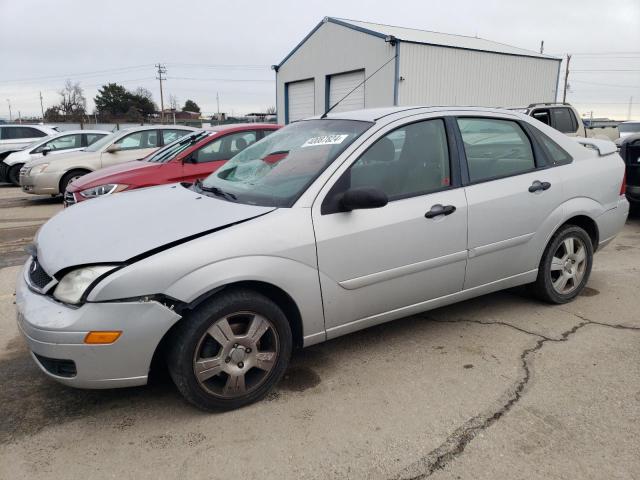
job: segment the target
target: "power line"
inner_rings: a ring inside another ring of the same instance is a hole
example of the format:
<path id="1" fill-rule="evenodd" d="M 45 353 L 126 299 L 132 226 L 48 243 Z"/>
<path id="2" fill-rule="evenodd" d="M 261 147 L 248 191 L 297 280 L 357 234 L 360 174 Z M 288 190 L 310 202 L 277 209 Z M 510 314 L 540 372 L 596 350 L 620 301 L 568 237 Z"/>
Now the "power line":
<path id="1" fill-rule="evenodd" d="M 243 65 L 233 64 L 203 64 L 181 63 L 168 63 L 167 65 L 171 66 L 184 67 L 204 68 L 221 69 L 247 69 L 251 70 L 264 69 L 270 69 L 270 65 L 253 65 L 247 64 Z"/>
<path id="2" fill-rule="evenodd" d="M 640 88 L 640 84 L 636 85 L 630 85 L 610 84 L 606 83 L 594 82 L 578 80 L 572 80 L 571 84 L 572 83 L 586 84 L 590 85 L 601 86 L 615 87 L 622 88 Z"/>
<path id="3" fill-rule="evenodd" d="M 184 77 L 175 77 L 171 76 L 173 77 L 168 77 L 168 79 L 177 80 L 182 80 L 205 81 L 211 81 L 234 82 L 267 82 L 272 83 L 276 81 L 272 79 L 244 79 L 222 78 L 206 78 Z"/>
<path id="4" fill-rule="evenodd" d="M 640 55 L 640 51 L 615 51 L 611 52 L 592 52 L 576 53 L 572 53 L 572 55 L 581 56 L 597 56 L 620 55 Z M 548 55 L 564 56 L 567 53 L 552 53 Z"/>
<path id="5" fill-rule="evenodd" d="M 75 78 L 85 76 L 96 76 L 108 73 L 121 72 L 141 69 L 143 68 L 147 68 L 154 65 L 148 64 L 150 65 L 144 65 L 124 67 L 89 72 L 54 75 L 39 77 L 35 77 L 6 80 L 0 80 L 0 83 L 11 83 L 37 81 L 51 79 L 56 79 Z"/>
<path id="6" fill-rule="evenodd" d="M 578 69 L 576 70 L 572 70 L 572 72 L 640 72 L 640 69 Z"/>

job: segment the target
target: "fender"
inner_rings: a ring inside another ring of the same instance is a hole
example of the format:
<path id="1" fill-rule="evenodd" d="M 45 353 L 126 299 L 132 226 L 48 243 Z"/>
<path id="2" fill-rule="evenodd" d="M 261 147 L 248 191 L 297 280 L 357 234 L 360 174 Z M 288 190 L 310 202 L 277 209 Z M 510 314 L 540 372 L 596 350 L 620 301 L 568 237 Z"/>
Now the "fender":
<path id="1" fill-rule="evenodd" d="M 324 340 L 325 326 L 317 269 L 300 262 L 282 257 L 266 256 L 250 256 L 227 259 L 204 266 L 178 279 L 163 292 L 167 296 L 189 303 L 208 292 L 230 284 L 245 281 L 258 281 L 276 286 L 288 294 L 296 304 L 304 320 L 303 335 L 305 346 Z"/>
<path id="2" fill-rule="evenodd" d="M 597 218 L 607 210 L 602 205 L 593 199 L 586 197 L 575 197 L 564 202 L 556 208 L 544 223 L 542 231 L 546 232 L 544 240 L 539 246 L 537 253 L 538 262 L 551 238 L 561 226 L 571 218 L 578 216 L 584 216 L 589 218 L 595 222 L 599 229 Z M 594 244 L 594 250 L 598 247 Z"/>

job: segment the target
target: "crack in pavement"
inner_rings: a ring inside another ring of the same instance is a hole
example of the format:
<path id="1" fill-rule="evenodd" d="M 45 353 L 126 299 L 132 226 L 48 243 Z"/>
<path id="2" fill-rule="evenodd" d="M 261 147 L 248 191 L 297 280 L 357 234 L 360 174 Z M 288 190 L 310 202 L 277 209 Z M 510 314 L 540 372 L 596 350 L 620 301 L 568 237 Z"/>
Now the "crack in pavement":
<path id="1" fill-rule="evenodd" d="M 417 480 L 429 477 L 436 471 L 443 468 L 457 457 L 462 454 L 468 444 L 481 432 L 488 428 L 508 412 L 520 400 L 531 377 L 531 371 L 529 363 L 529 356 L 540 350 L 546 342 L 565 343 L 572 335 L 585 326 L 591 325 L 636 331 L 640 331 L 640 327 L 636 327 L 605 323 L 594 321 L 575 313 L 560 309 L 559 310 L 573 315 L 583 320 L 570 329 L 562 333 L 559 338 L 552 338 L 522 329 L 506 322 L 490 322 L 464 319 L 456 320 L 442 320 L 428 319 L 443 323 L 453 323 L 462 322 L 475 323 L 483 325 L 497 325 L 509 327 L 529 335 L 538 337 L 539 339 L 534 346 L 526 349 L 521 353 L 520 358 L 523 374 L 522 378 L 510 389 L 503 396 L 502 406 L 495 411 L 488 411 L 475 416 L 470 419 L 448 436 L 442 444 L 422 458 L 405 468 L 393 478 L 400 480 Z"/>

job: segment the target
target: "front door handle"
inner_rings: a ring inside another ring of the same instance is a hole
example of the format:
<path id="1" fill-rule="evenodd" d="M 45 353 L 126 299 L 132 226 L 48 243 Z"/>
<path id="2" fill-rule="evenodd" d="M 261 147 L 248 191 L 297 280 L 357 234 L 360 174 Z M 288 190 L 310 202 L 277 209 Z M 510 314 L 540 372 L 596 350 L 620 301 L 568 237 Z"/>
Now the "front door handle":
<path id="1" fill-rule="evenodd" d="M 456 211 L 456 207 L 452 205 L 448 205 L 444 206 L 440 204 L 434 204 L 428 212 L 425 213 L 425 218 L 433 218 L 442 215 L 449 215 Z"/>
<path id="2" fill-rule="evenodd" d="M 532 184 L 528 189 L 529 192 L 534 193 L 538 191 L 543 191 L 548 190 L 551 186 L 552 185 L 548 182 L 540 182 L 539 180 L 535 180 Z"/>

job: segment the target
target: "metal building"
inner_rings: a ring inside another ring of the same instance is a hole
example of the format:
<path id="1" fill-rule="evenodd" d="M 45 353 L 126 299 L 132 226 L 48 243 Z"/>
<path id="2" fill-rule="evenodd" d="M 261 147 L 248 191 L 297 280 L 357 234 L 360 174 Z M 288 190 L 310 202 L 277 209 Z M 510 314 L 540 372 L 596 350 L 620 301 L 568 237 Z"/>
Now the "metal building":
<path id="1" fill-rule="evenodd" d="M 334 111 L 401 105 L 523 106 L 536 102 L 554 102 L 556 95 L 561 59 L 527 50 L 479 38 L 433 32 L 330 17 L 325 17 L 279 64 L 275 65 L 278 123 L 286 123 L 322 113 L 332 106 L 367 77 L 367 82 L 346 98 Z"/>

